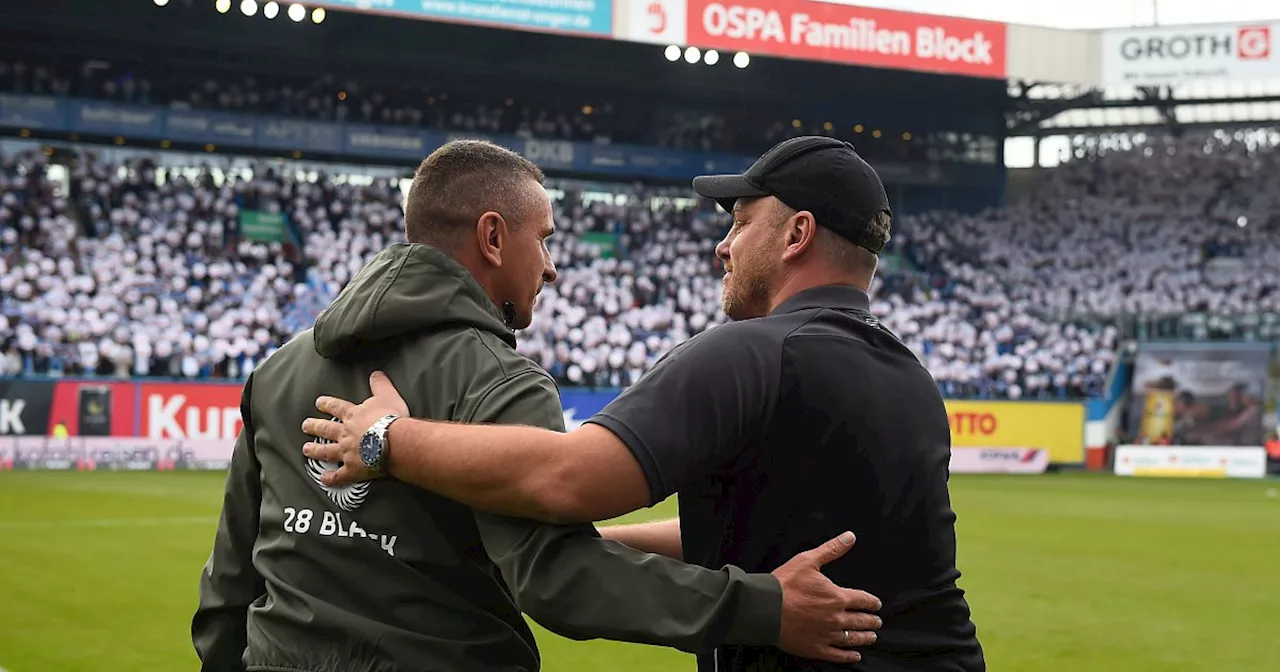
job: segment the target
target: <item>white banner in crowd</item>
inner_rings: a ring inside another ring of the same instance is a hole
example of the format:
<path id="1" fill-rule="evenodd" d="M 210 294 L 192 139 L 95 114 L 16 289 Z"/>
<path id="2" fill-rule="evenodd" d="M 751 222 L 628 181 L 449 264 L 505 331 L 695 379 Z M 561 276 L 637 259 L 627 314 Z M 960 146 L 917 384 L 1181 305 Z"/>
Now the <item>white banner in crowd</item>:
<path id="1" fill-rule="evenodd" d="M 1267 462 L 1265 448 L 1236 446 L 1216 447 L 1149 446 L 1122 445 L 1116 449 L 1114 469 L 1115 475 L 1128 476 L 1214 478 L 1262 478 L 1266 476 Z"/>
<path id="2" fill-rule="evenodd" d="M 1102 51 L 1101 66 L 1103 83 L 1143 85 L 1169 84 L 1196 79 L 1219 79 L 1254 80 L 1280 77 L 1280 56 L 1277 52 L 1275 41 L 1280 34 L 1280 24 L 1252 23 L 1107 30 L 1101 34 Z"/>
<path id="3" fill-rule="evenodd" d="M 951 473 L 996 473 L 1041 474 L 1047 470 L 1049 463 L 1048 450 L 1035 448 L 991 447 L 952 447 L 950 469 Z"/>

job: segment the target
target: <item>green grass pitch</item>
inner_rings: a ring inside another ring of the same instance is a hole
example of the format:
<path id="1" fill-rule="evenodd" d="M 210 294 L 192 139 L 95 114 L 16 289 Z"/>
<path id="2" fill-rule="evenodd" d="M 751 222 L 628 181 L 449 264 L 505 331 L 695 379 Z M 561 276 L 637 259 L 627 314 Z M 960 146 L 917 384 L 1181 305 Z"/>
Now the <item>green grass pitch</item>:
<path id="1" fill-rule="evenodd" d="M 991 670 L 1163 671 L 1181 668 L 1248 672 L 1277 669 L 1275 634 L 1280 615 L 1280 501 L 1277 482 L 1142 480 L 1074 474 L 1037 477 L 954 477 L 952 490 L 959 521 L 959 563 Z M 196 578 L 211 545 L 224 477 L 213 473 L 68 473 L 0 472 L 0 669 L 16 672 L 196 669 L 197 662 L 188 638 L 189 619 L 196 602 Z M 547 672 L 693 670 L 691 657 L 669 650 L 608 642 L 571 642 L 538 630 Z M 631 517 L 635 520 L 675 514 L 673 501 Z"/>

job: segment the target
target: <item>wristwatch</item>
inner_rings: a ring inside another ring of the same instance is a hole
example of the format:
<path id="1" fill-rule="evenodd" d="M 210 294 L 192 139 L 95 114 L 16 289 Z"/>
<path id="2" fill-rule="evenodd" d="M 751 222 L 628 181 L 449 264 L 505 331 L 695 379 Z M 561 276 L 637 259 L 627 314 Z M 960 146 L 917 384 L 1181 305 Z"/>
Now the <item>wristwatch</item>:
<path id="1" fill-rule="evenodd" d="M 401 416 L 391 414 L 379 418 L 362 436 L 359 446 L 359 455 L 365 467 L 377 475 L 383 474 L 385 470 L 387 457 L 389 450 L 387 435 L 390 425 Z"/>

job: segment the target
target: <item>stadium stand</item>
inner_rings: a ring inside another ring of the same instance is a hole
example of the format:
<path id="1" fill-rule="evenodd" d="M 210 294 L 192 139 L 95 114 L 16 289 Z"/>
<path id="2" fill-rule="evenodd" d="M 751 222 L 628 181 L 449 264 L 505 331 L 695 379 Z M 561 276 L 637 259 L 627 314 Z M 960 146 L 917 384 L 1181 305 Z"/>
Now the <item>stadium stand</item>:
<path id="1" fill-rule="evenodd" d="M 176 109 L 261 113 L 334 122 L 351 122 L 552 139 L 635 144 L 667 148 L 756 154 L 784 139 L 801 135 L 824 135 L 859 142 L 870 159 L 905 161 L 972 159 L 976 140 L 972 135 L 943 132 L 906 132 L 899 129 L 863 133 L 851 126 L 795 118 L 779 119 L 747 111 L 728 117 L 717 111 L 657 106 L 639 107 L 608 100 L 589 105 L 574 104 L 562 95 L 538 100 L 520 99 L 487 90 L 475 91 L 425 83 L 403 87 L 363 85 L 357 78 L 326 74 L 315 77 L 295 75 L 230 74 L 223 70 L 165 66 L 161 63 L 114 61 L 72 56 L 51 57 L 35 66 L 17 55 L 7 57 L 0 51 L 0 93 L 64 96 L 141 105 L 161 105 Z M 991 154 L 983 161 L 994 161 L 994 139 L 987 139 Z"/>
<path id="2" fill-rule="evenodd" d="M 937 213 L 900 218 L 891 250 L 906 262 L 904 271 L 886 272 L 877 284 L 873 310 L 917 352 L 948 395 L 986 398 L 1079 398 L 1098 393 L 1115 359 L 1124 319 L 1137 314 L 1175 320 L 1212 309 L 1216 322 L 1196 332 L 1200 339 L 1226 333 L 1223 320 L 1280 313 L 1280 245 L 1270 185 L 1277 157 L 1266 144 L 1221 134 L 1147 139 L 1129 151 L 1085 155 L 1047 175 L 1025 202 L 971 216 Z M 0 185 L 0 293 L 2 373 L 237 378 L 310 321 L 377 249 L 400 238 L 400 191 L 389 179 L 362 186 L 321 174 L 312 182 L 262 163 L 248 180 L 158 166 L 144 158 L 111 165 L 86 154 L 70 178 L 70 195 L 60 195 L 46 176 L 46 156 L 31 151 L 3 158 Z M 625 387 L 677 343 L 725 320 L 719 309 L 719 264 L 712 253 L 727 218 L 683 191 L 617 186 L 614 201 L 586 199 L 580 189 L 554 187 L 560 232 L 550 247 L 562 275 L 540 298 L 535 326 L 521 334 L 520 349 L 568 385 Z M 242 240 L 236 215 L 243 209 L 285 212 L 301 245 Z M 1278 332 L 1265 318 L 1257 331 L 1263 338 Z"/>

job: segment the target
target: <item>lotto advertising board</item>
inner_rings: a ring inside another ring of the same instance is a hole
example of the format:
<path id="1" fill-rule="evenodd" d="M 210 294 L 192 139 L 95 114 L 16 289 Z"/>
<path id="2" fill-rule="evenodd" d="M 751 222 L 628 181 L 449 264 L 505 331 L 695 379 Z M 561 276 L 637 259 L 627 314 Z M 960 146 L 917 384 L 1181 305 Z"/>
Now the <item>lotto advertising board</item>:
<path id="1" fill-rule="evenodd" d="M 1114 465 L 1114 474 L 1122 476 L 1152 477 L 1211 478 L 1265 478 L 1267 467 L 1267 454 L 1263 447 L 1222 446 L 1176 447 L 1124 445 L 1117 448 Z"/>
<path id="2" fill-rule="evenodd" d="M 1049 464 L 1077 464 L 1084 461 L 1084 443 L 1085 409 L 1083 404 L 1067 402 L 947 400 L 946 404 L 950 422 L 953 451 L 975 448 L 1007 450 L 1040 450 Z M 1014 457 L 1013 453 L 1000 456 L 1005 461 Z M 985 462 L 991 464 L 998 459 L 993 456 Z M 1018 453 L 1017 460 L 1025 457 L 1026 453 Z M 1033 462 L 1040 458 L 1032 456 L 1028 461 Z"/>
<path id="3" fill-rule="evenodd" d="M 852 65 L 912 70 L 999 79 L 1005 77 L 1007 25 L 1000 23 L 801 0 L 618 0 L 615 38 L 657 44 L 691 45 L 701 48 Z"/>
<path id="4" fill-rule="evenodd" d="M 1280 34 L 1280 23 L 1250 23 L 1107 30 L 1102 33 L 1102 81 L 1106 84 L 1154 85 L 1201 79 L 1267 79 L 1280 77 L 1280 56 L 1277 52 L 1275 41 Z"/>

